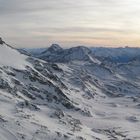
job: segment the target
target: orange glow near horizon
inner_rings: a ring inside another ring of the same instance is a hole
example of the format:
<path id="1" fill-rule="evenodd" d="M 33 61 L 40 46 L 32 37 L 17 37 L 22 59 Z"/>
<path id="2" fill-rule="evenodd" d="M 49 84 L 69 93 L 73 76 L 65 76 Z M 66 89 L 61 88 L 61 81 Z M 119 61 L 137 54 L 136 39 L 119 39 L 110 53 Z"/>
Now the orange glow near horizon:
<path id="1" fill-rule="evenodd" d="M 58 43 L 64 47 L 68 47 L 80 45 L 91 46 L 98 46 L 119 47 L 121 46 L 140 47 L 140 20 L 139 16 L 140 10 L 140 1 L 136 0 L 85 0 L 87 1 L 75 0 L 68 1 L 62 0 L 28 0 L 24 0 L 20 1 L 16 0 L 8 0 L 4 2 L 0 2 L 1 7 L 0 10 L 0 15 L 1 19 L 0 26 L 1 34 L 0 36 L 10 43 L 18 47 L 44 47 L 48 46 L 53 43 Z"/>

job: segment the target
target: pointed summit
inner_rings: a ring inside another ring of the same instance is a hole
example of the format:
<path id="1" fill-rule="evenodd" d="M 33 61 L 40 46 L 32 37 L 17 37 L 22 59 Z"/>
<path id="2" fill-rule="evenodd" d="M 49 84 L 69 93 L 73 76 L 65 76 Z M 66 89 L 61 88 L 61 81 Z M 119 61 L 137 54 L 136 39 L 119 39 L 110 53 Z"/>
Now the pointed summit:
<path id="1" fill-rule="evenodd" d="M 60 51 L 64 50 L 57 44 L 53 44 L 46 50 L 52 52 Z"/>

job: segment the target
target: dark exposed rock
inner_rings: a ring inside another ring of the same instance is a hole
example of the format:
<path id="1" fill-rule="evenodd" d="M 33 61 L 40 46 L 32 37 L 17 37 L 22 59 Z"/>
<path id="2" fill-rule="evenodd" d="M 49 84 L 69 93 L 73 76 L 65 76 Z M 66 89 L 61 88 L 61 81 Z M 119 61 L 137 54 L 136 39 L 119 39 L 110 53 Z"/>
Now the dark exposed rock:
<path id="1" fill-rule="evenodd" d="M 60 119 L 64 117 L 65 115 L 63 111 L 61 110 L 57 110 L 53 113 L 54 114 L 50 116 L 54 118 L 59 118 Z"/>
<path id="2" fill-rule="evenodd" d="M 4 42 L 0 36 L 0 44 L 3 45 L 4 43 Z"/>
<path id="3" fill-rule="evenodd" d="M 51 66 L 54 70 L 62 72 L 63 70 L 60 68 L 59 67 L 57 64 L 53 64 L 52 62 Z"/>
<path id="4" fill-rule="evenodd" d="M 36 100 L 34 99 L 37 99 L 26 90 L 24 89 L 21 91 L 23 94 L 24 95 L 31 99 Z"/>
<path id="5" fill-rule="evenodd" d="M 22 85 L 22 83 L 18 80 L 14 78 L 12 80 L 14 84 L 18 85 Z"/>
<path id="6" fill-rule="evenodd" d="M 36 105 L 31 103 L 26 100 L 24 102 L 20 102 L 16 105 L 21 108 L 26 108 L 36 111 L 40 110 Z"/>

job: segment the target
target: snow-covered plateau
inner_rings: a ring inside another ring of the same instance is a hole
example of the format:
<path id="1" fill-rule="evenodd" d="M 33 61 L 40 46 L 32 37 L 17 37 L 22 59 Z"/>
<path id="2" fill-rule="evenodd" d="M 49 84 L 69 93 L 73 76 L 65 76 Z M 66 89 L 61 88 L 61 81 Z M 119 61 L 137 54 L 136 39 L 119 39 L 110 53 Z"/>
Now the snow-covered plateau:
<path id="1" fill-rule="evenodd" d="M 86 47 L 80 46 L 68 49 L 64 49 L 54 43 L 50 48 L 36 51 L 37 50 L 20 49 L 16 50 L 4 42 L 0 44 L 0 140 L 140 140 L 140 58 L 140 50 L 139 49 L 132 53 L 131 50 L 122 52 L 115 53 L 115 49 L 102 50 L 95 48 L 90 49 Z M 127 55 L 130 56 L 125 62 L 123 58 L 125 57 L 125 61 Z"/>

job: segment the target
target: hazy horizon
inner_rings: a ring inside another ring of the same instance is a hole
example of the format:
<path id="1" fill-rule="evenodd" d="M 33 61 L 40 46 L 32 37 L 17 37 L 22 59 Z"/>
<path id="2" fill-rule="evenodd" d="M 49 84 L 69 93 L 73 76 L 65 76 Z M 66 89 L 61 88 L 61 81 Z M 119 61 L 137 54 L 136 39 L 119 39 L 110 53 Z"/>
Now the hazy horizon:
<path id="1" fill-rule="evenodd" d="M 48 47 L 52 44 L 55 43 L 59 44 L 63 47 L 70 47 L 82 45 L 87 46 L 119 47 L 129 46 L 132 47 L 140 47 L 140 24 L 138 24 L 140 21 L 139 15 L 140 9 L 140 1 L 136 0 L 117 0 L 119 1 L 111 0 L 85 0 L 87 1 L 75 0 L 68 1 L 62 0 L 25 0 L 20 1 L 18 0 L 0 0 L 0 18 L 1 16 L 0 29 L 1 31 L 0 36 L 9 43 L 17 47 L 28 47 L 32 48 L 37 47 Z"/>

